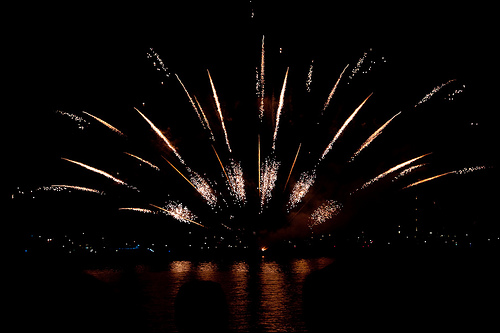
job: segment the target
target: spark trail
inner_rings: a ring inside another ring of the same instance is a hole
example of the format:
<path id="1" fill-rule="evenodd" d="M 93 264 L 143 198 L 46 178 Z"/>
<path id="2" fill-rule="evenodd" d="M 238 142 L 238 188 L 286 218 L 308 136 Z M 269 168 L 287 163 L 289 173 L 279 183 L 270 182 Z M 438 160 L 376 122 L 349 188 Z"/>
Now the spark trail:
<path id="1" fill-rule="evenodd" d="M 195 95 L 193 95 L 194 99 L 194 102 L 193 99 L 182 82 L 177 74 L 175 74 L 175 75 L 185 92 L 194 110 L 195 111 L 202 126 L 205 130 L 209 130 L 211 136 L 211 140 L 215 142 L 215 138 L 214 136 L 211 128 L 204 112 L 202 108 Z M 196 105 L 195 103 L 196 100 Z"/>
<path id="2" fill-rule="evenodd" d="M 353 69 L 351 74 L 349 77 L 350 80 L 352 80 L 357 73 L 358 73 L 366 58 L 368 54 L 368 52 L 364 52 L 363 56 L 359 59 L 356 65 Z M 372 51 L 371 49 L 368 51 Z"/>
<path id="3" fill-rule="evenodd" d="M 150 206 L 154 207 L 166 213 L 176 219 L 182 222 L 195 224 L 201 227 L 205 228 L 205 226 L 199 222 L 193 221 L 198 217 L 192 213 L 188 208 L 179 203 L 170 202 L 166 204 L 166 208 L 161 207 L 151 204 Z"/>
<path id="4" fill-rule="evenodd" d="M 159 71 L 163 71 L 166 77 L 168 78 L 170 75 L 168 68 L 167 68 L 157 52 L 155 52 L 153 48 L 150 48 L 150 52 L 147 52 L 147 58 L 149 59 L 153 58 L 156 60 L 153 60 L 153 66 Z"/>
<path id="5" fill-rule="evenodd" d="M 118 210 L 127 211 L 132 211 L 144 213 L 151 214 L 152 214 L 156 213 L 151 210 L 142 208 L 128 207 L 121 207 L 123 208 L 118 208 Z"/>
<path id="6" fill-rule="evenodd" d="M 265 55 L 264 40 L 264 36 L 262 37 L 261 54 L 261 60 L 260 81 L 260 98 L 259 113 L 259 117 L 261 121 L 262 121 L 264 113 L 264 107 L 265 87 L 265 75 L 264 77 L 265 71 Z"/>
<path id="7" fill-rule="evenodd" d="M 283 191 L 285 191 L 287 187 L 289 181 L 293 170 L 299 154 L 302 143 L 300 143 L 296 154 L 293 162 L 289 173 L 286 181 L 284 187 Z"/>
<path id="8" fill-rule="evenodd" d="M 371 93 L 355 110 L 350 116 L 344 123 L 338 131 L 332 140 L 324 151 L 320 159 L 321 160 L 323 160 L 327 154 L 328 154 L 331 149 L 333 145 L 340 137 L 343 133 L 346 128 L 356 115 L 369 98 L 371 97 L 373 93 Z"/>
<path id="9" fill-rule="evenodd" d="M 204 127 L 202 118 L 194 102 L 186 88 L 181 80 L 177 74 L 174 74 L 181 85 L 187 96 L 191 104 L 199 119 L 203 126 Z"/>
<path id="10" fill-rule="evenodd" d="M 322 115 L 329 105 L 332 98 L 344 73 L 349 66 L 349 64 L 347 64 L 341 73 L 335 84 L 330 93 L 325 103 L 322 111 L 321 114 Z"/>
<path id="11" fill-rule="evenodd" d="M 64 190 L 75 190 L 93 193 L 94 193 L 102 195 L 106 194 L 102 191 L 96 189 L 85 187 L 70 185 L 52 185 L 48 187 L 43 187 L 44 190 L 53 190 L 57 191 Z"/>
<path id="12" fill-rule="evenodd" d="M 160 171 L 160 168 L 148 161 L 142 158 L 127 152 L 124 152 L 124 154 L 128 155 L 146 164 L 152 168 L 158 171 Z"/>
<path id="13" fill-rule="evenodd" d="M 390 119 L 385 123 L 370 136 L 361 146 L 351 158 L 351 162 L 358 156 L 361 151 L 367 147 L 376 138 L 377 138 L 392 120 L 402 112 L 399 112 Z"/>
<path id="14" fill-rule="evenodd" d="M 104 171 L 93 167 L 83 163 L 65 158 L 60 158 L 67 161 L 78 165 L 91 171 L 104 176 L 108 178 L 121 185 L 126 185 L 128 184 L 119 179 Z"/>
<path id="15" fill-rule="evenodd" d="M 87 112 L 83 111 L 81 112 L 91 117 L 107 127 L 116 133 L 122 136 L 126 136 L 125 134 L 116 128 L 105 121 Z"/>
<path id="16" fill-rule="evenodd" d="M 164 157 L 162 156 L 165 161 L 167 161 L 168 164 L 185 180 L 196 190 L 198 191 L 197 187 L 179 170 L 169 161 Z"/>
<path id="17" fill-rule="evenodd" d="M 55 112 L 62 115 L 68 117 L 75 121 L 78 125 L 78 128 L 83 131 L 89 122 L 82 117 L 77 115 L 59 110 L 58 110 Z"/>
<path id="18" fill-rule="evenodd" d="M 452 172 L 459 175 L 464 175 L 469 173 L 481 170 L 485 170 L 487 167 L 483 165 L 483 166 L 468 167 L 458 170 Z"/>
<path id="19" fill-rule="evenodd" d="M 241 163 L 234 160 L 230 158 L 230 163 L 227 168 L 227 172 L 214 146 L 212 145 L 215 154 L 225 176 L 227 181 L 230 193 L 241 203 L 247 202 L 246 201 L 245 183 L 243 175 L 243 171 L 241 167 Z"/>
<path id="20" fill-rule="evenodd" d="M 432 91 L 425 95 L 414 107 L 416 107 L 426 102 L 436 93 L 444 87 L 452 82 L 456 81 L 456 79 L 452 79 L 440 85 L 435 87 Z"/>
<path id="21" fill-rule="evenodd" d="M 261 160 L 261 150 L 260 133 L 258 136 L 258 193 L 260 198 L 261 196 L 261 171 L 262 167 Z"/>
<path id="22" fill-rule="evenodd" d="M 415 170 L 416 170 L 428 164 L 429 163 L 423 163 L 421 164 L 409 167 L 400 172 L 400 174 L 394 177 L 395 178 L 391 181 L 393 182 L 397 180 L 402 177 L 403 177 L 407 175 Z"/>
<path id="23" fill-rule="evenodd" d="M 228 139 L 228 135 L 226 129 L 223 116 L 222 113 L 221 108 L 218 97 L 212 78 L 208 69 L 207 70 L 214 98 L 216 104 L 217 110 L 222 127 L 224 133 L 227 146 L 230 153 L 232 153 L 232 150 Z"/>
<path id="24" fill-rule="evenodd" d="M 147 122 L 153 130 L 167 145 L 170 149 L 177 157 L 182 164 L 186 164 L 182 158 L 175 148 L 171 143 L 155 125 L 140 111 L 136 108 L 134 106 L 134 108 Z"/>
<path id="25" fill-rule="evenodd" d="M 306 90 L 309 94 L 311 92 L 311 88 L 312 80 L 314 60 L 312 60 L 309 69 L 306 82 Z"/>
<path id="26" fill-rule="evenodd" d="M 217 203 L 217 198 L 212 188 L 206 180 L 197 173 L 193 171 L 187 167 L 186 168 L 190 175 L 190 180 L 178 169 L 167 159 L 163 155 L 162 157 L 175 171 L 195 189 L 206 201 L 213 209 Z"/>
<path id="27" fill-rule="evenodd" d="M 389 174 L 407 166 L 408 165 L 426 156 L 431 154 L 432 153 L 428 153 L 409 160 L 395 166 L 382 173 L 370 180 L 364 184 L 358 189 L 351 193 L 351 195 L 355 192 L 366 188 L 381 179 L 385 177 Z"/>
<path id="28" fill-rule="evenodd" d="M 413 183 L 403 188 L 404 189 L 405 189 L 424 183 L 441 177 L 450 174 L 464 175 L 473 172 L 486 169 L 486 166 L 478 166 L 474 167 L 467 167 L 459 170 L 451 171 L 445 173 L 430 177 L 424 179 Z"/>
<path id="29" fill-rule="evenodd" d="M 411 184 L 401 189 L 406 189 L 423 183 L 439 178 L 446 175 L 454 173 L 453 171 L 449 172 L 448 172 L 434 176 L 418 181 Z"/>
<path id="30" fill-rule="evenodd" d="M 273 137 L 273 142 L 272 149 L 275 150 L 276 146 L 276 140 L 279 127 L 280 118 L 284 103 L 284 98 L 286 87 L 288 75 L 289 68 L 287 68 L 287 69 L 283 83 L 282 89 L 280 94 L 280 98 L 278 108 L 276 114 L 276 118 L 275 129 Z"/>
<path id="31" fill-rule="evenodd" d="M 203 116 L 204 122 L 205 125 L 202 126 L 209 131 L 210 135 L 210 139 L 214 142 L 215 142 L 215 138 L 212 130 L 208 120 L 196 96 L 194 96 L 196 102 L 200 111 L 202 116 Z M 204 126 L 206 125 L 206 127 Z"/>

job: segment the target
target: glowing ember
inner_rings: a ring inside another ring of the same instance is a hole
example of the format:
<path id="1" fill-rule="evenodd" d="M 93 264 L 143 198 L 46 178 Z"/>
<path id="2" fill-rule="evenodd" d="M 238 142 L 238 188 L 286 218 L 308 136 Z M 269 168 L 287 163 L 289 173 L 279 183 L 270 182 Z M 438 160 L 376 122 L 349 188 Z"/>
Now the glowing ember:
<path id="1" fill-rule="evenodd" d="M 260 195 L 261 211 L 269 200 L 271 199 L 273 190 L 278 176 L 278 171 L 281 163 L 277 161 L 275 157 L 271 156 L 266 158 L 261 167 L 260 191 Z"/>
<path id="2" fill-rule="evenodd" d="M 323 223 L 329 220 L 335 216 L 339 214 L 342 208 L 342 204 L 334 200 L 328 200 L 323 203 L 311 214 L 310 218 L 311 222 L 311 226 L 315 226 Z"/>
<path id="3" fill-rule="evenodd" d="M 300 178 L 294 185 L 287 204 L 287 210 L 289 211 L 296 207 L 298 203 L 300 203 L 304 197 L 309 191 L 313 185 L 316 179 L 316 170 L 311 170 L 313 171 L 305 172 L 301 173 Z"/>

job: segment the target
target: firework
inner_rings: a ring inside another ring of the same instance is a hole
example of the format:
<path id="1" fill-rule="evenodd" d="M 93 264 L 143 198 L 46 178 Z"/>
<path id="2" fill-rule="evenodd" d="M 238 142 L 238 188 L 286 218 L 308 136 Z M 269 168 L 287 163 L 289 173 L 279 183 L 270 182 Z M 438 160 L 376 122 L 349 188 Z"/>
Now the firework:
<path id="1" fill-rule="evenodd" d="M 342 134 L 346 128 L 356 115 L 358 112 L 366 102 L 372 95 L 374 93 L 371 93 L 355 110 L 350 116 L 344 123 L 340 129 L 338 131 L 332 140 L 324 151 L 320 159 L 322 161 L 331 149 L 333 145 L 338 139 Z"/>
<path id="2" fill-rule="evenodd" d="M 271 199 L 273 190 L 278 176 L 278 171 L 281 163 L 273 156 L 269 156 L 263 161 L 261 168 L 260 190 L 260 194 L 261 210 L 262 210 L 266 203 Z"/>
<path id="3" fill-rule="evenodd" d="M 118 208 L 118 210 L 127 211 L 132 211 L 144 213 L 149 214 L 155 214 L 155 212 L 151 210 L 142 208 L 128 207 L 124 207 L 122 208 Z"/>
<path id="4" fill-rule="evenodd" d="M 264 103 L 265 91 L 264 87 L 265 83 L 265 79 L 264 75 L 265 71 L 265 55 L 264 40 L 264 36 L 262 37 L 261 54 L 261 63 L 260 76 L 260 80 L 256 81 L 258 82 L 258 87 L 260 86 L 260 98 L 259 113 L 259 117 L 261 121 L 262 121 L 264 113 Z M 260 85 L 259 84 L 260 81 Z"/>
<path id="5" fill-rule="evenodd" d="M 221 167 L 227 181 L 229 190 L 232 195 L 240 202 L 246 202 L 246 195 L 244 187 L 245 181 L 244 183 L 243 171 L 241 167 L 241 163 L 231 159 L 228 168 L 227 166 L 228 172 L 226 170 L 213 144 L 212 147 Z"/>
<path id="6" fill-rule="evenodd" d="M 342 208 L 342 204 L 334 200 L 327 200 L 318 207 L 310 216 L 311 223 L 311 227 L 316 226 L 325 222 L 329 220 L 335 216 L 339 214 Z"/>
<path id="7" fill-rule="evenodd" d="M 188 168 L 187 169 L 190 175 L 189 179 L 178 169 L 169 161 L 164 157 L 162 156 L 164 160 L 168 162 L 169 165 L 201 195 L 212 208 L 216 206 L 217 202 L 217 198 L 212 188 L 209 184 L 207 180 L 206 180 L 197 173 Z"/>
<path id="8" fill-rule="evenodd" d="M 361 146 L 351 158 L 351 163 L 354 159 L 354 158 L 358 156 L 360 152 L 368 146 L 374 139 L 378 137 L 387 126 L 394 118 L 400 114 L 402 113 L 400 112 L 399 112 L 390 119 L 373 133 Z"/>
<path id="9" fill-rule="evenodd" d="M 243 174 L 243 170 L 241 166 L 241 162 L 236 161 L 231 159 L 229 164 L 227 168 L 227 178 L 232 195 L 236 198 L 237 201 L 244 204 L 246 201 L 245 182 Z"/>
<path id="10" fill-rule="evenodd" d="M 160 156 L 198 193 L 203 201 L 214 209 L 230 208 L 228 195 L 233 199 L 234 207 L 246 205 L 248 199 L 246 185 L 255 182 L 246 178 L 241 162 L 234 158 L 219 97 L 210 71 L 206 69 L 214 101 L 214 110 L 217 114 L 230 157 L 222 160 L 213 144 L 213 149 L 222 170 L 224 181 L 221 185 L 209 180 L 206 173 L 196 172 L 187 166 L 177 149 L 162 131 L 138 109 L 134 108 L 161 140 L 162 150 Z M 260 214 L 268 206 L 273 197 L 278 177 L 286 175 L 279 174 L 281 162 L 278 158 L 281 154 L 277 149 L 277 137 L 282 118 L 287 91 L 289 67 L 285 71 L 279 96 L 266 96 L 265 85 L 265 37 L 261 36 L 260 63 L 255 69 L 256 91 L 256 100 L 260 124 L 253 132 L 258 135 L 258 156 L 252 156 L 252 161 L 257 157 L 258 171 L 258 201 L 253 208 L 256 214 L 260 203 Z M 285 204 L 283 208 L 288 214 L 294 209 L 292 220 L 303 210 L 307 210 L 311 227 L 324 223 L 333 218 L 342 210 L 343 206 L 339 201 L 333 200 L 320 201 L 318 197 L 309 194 L 318 179 L 319 164 L 323 161 L 346 131 L 373 93 L 368 95 L 334 131 L 334 135 L 312 168 L 307 171 L 297 170 L 298 178 L 291 180 L 301 148 L 302 142 L 298 146 L 284 184 L 282 196 L 276 196 Z M 340 83 L 346 80 L 348 84 L 357 75 L 368 73 L 376 62 L 371 59 L 371 49 L 358 60 L 355 66 L 346 65 L 341 71 L 336 80 L 332 80 L 328 96 L 320 107 L 322 117 L 331 104 L 332 98 L 338 94 Z M 197 216 L 187 207 L 176 201 L 159 201 L 165 204 L 157 206 L 152 204 L 148 208 L 130 207 L 117 208 L 121 211 L 129 211 L 150 214 L 164 213 L 179 221 L 204 227 Z M 408 160 L 390 168 L 362 184 L 350 194 L 366 188 L 386 177 L 396 180 L 422 168 L 426 163 L 414 165 L 416 161 L 430 154 L 428 153 Z M 173 73 L 182 87 L 204 130 L 209 131 L 211 141 L 215 143 L 215 137 L 201 104 L 195 95 L 190 93 L 178 75 Z M 398 112 L 379 127 L 363 142 L 351 157 L 351 162 L 378 137 L 402 112 Z M 274 111 L 275 115 L 268 133 L 262 133 L 266 128 L 262 123 L 265 111 L 265 97 L 274 102 L 278 100 L 277 107 Z M 465 174 L 487 168 L 482 165 L 448 172 L 421 180 L 404 187 L 406 189 L 449 174 Z M 311 60 L 308 69 L 304 88 L 296 90 L 305 95 L 311 92 L 313 74 L 316 79 L 317 72 L 315 60 Z M 68 185 L 54 185 L 42 188 L 47 191 L 66 191 L 75 190 L 103 194 L 104 192 L 90 188 Z M 169 78 L 170 72 L 156 52 L 151 48 L 147 54 L 158 71 Z M 83 163 L 63 158 L 63 159 L 106 177 L 121 185 L 128 185 L 123 181 L 106 172 Z M 261 134 L 272 138 L 272 149 L 269 155 L 261 160 Z M 451 80 L 436 87 L 416 104 L 415 107 L 427 102 L 434 94 L 455 80 Z M 125 135 L 120 130 L 101 119 L 87 112 L 82 113 L 99 122 L 120 135 Z M 125 151 L 125 154 L 158 171 L 158 166 L 138 156 Z M 81 117 L 60 111 L 56 111 L 77 121 L 82 130 L 87 121 Z M 448 94 L 449 101 L 463 90 L 457 88 L 454 93 Z M 228 220 L 236 219 L 235 211 L 229 211 Z M 312 198 L 316 199 L 322 204 L 312 206 Z M 174 153 L 179 162 L 172 158 L 166 159 Z M 228 230 L 235 230 L 224 224 L 219 223 Z M 307 195 L 308 204 L 303 204 Z M 290 191 L 289 195 L 283 194 L 286 190 Z M 165 144 L 170 152 L 165 152 Z M 280 55 L 284 48 L 279 48 Z M 346 74 L 348 68 L 353 70 Z"/>
<path id="11" fill-rule="evenodd" d="M 409 174 L 415 170 L 416 170 L 428 164 L 429 163 L 423 163 L 421 164 L 409 167 L 400 172 L 400 174 L 394 177 L 393 182 L 399 179 L 400 178 L 405 176 Z"/>
<path id="12" fill-rule="evenodd" d="M 447 82 L 435 87 L 432 91 L 425 95 L 414 107 L 416 107 L 428 101 L 433 95 L 444 87 L 452 82 L 456 81 L 456 79 L 452 79 L 448 81 Z"/>
<path id="13" fill-rule="evenodd" d="M 146 160 L 142 159 L 142 158 L 127 152 L 125 152 L 123 153 L 134 158 L 146 164 L 152 168 L 158 171 L 160 171 L 159 167 L 158 167 L 150 162 Z"/>
<path id="14" fill-rule="evenodd" d="M 427 178 L 413 183 L 403 188 L 404 189 L 405 189 L 424 183 L 441 177 L 450 174 L 455 174 L 462 175 L 477 171 L 486 169 L 486 166 L 477 166 L 475 167 L 468 167 L 458 170 L 446 172 L 445 173 L 430 177 Z"/>
<path id="15" fill-rule="evenodd" d="M 106 194 L 104 192 L 99 190 L 86 187 L 77 186 L 69 185 L 52 185 L 50 186 L 45 186 L 39 189 L 42 189 L 46 191 L 55 191 L 57 192 L 67 190 L 75 190 L 93 193 L 104 195 Z"/>
<path id="16" fill-rule="evenodd" d="M 299 154 L 302 143 L 300 143 L 296 154 L 293 162 L 289 173 L 286 181 L 284 187 L 283 191 L 285 191 L 287 186 L 293 170 L 297 159 Z"/>
<path id="17" fill-rule="evenodd" d="M 261 150 L 260 137 L 260 133 L 258 136 L 258 189 L 259 197 L 261 197 L 261 167 L 262 169 L 261 160 Z"/>
<path id="18" fill-rule="evenodd" d="M 203 109 L 198 101 L 198 100 L 195 95 L 194 97 L 196 102 L 198 106 L 200 112 L 203 117 L 203 119 L 202 126 L 210 132 L 210 139 L 214 142 L 215 142 L 215 138 L 213 132 L 211 128 L 208 120 L 203 110 Z"/>
<path id="19" fill-rule="evenodd" d="M 229 178 L 224 166 L 214 146 L 212 145 L 211 145 L 217 158 L 217 160 L 218 160 L 223 172 L 225 176 L 229 183 Z"/>
<path id="20" fill-rule="evenodd" d="M 185 163 L 181 156 L 170 142 L 156 126 L 140 111 L 136 108 L 134 106 L 134 108 L 147 122 L 153 130 L 167 145 L 174 153 L 182 164 L 186 164 Z"/>
<path id="21" fill-rule="evenodd" d="M 409 160 L 395 166 L 380 174 L 374 178 L 370 180 L 364 184 L 359 189 L 355 190 L 356 193 L 356 191 L 364 189 L 369 186 L 388 175 L 389 174 L 398 170 L 414 162 L 415 161 L 420 159 L 432 153 L 428 153 Z M 355 192 L 351 193 L 352 194 Z"/>
<path id="22" fill-rule="evenodd" d="M 457 95 L 461 94 L 464 91 L 465 85 L 461 85 L 463 86 L 460 88 L 455 89 L 453 92 L 449 93 L 447 97 L 444 99 L 447 99 L 449 101 L 453 101 Z"/>
<path id="23" fill-rule="evenodd" d="M 177 74 L 174 74 L 181 85 L 187 96 L 191 104 L 199 119 L 202 124 L 203 127 L 205 127 L 204 122 L 194 102 L 186 88 L 181 80 Z"/>
<path id="24" fill-rule="evenodd" d="M 448 172 L 434 176 L 418 181 L 411 184 L 403 188 L 404 189 L 406 189 L 423 183 L 439 178 L 446 175 L 454 173 L 453 171 L 449 172 Z"/>
<path id="25" fill-rule="evenodd" d="M 216 105 L 218 114 L 220 119 L 226 142 L 229 152 L 232 153 L 225 125 L 222 113 L 221 108 L 216 90 L 209 71 L 207 68 L 207 71 L 212 89 L 214 98 Z"/>
<path id="26" fill-rule="evenodd" d="M 121 185 L 128 185 L 125 182 L 117 178 L 106 172 L 83 163 L 64 158 L 62 158 L 62 159 L 72 163 L 76 164 L 93 172 L 97 173 L 106 177 Z"/>
<path id="27" fill-rule="evenodd" d="M 193 108 L 196 113 L 201 124 L 204 129 L 210 131 L 212 141 L 216 141 L 212 131 L 207 118 L 206 117 L 201 106 L 196 97 L 197 96 L 193 96 L 194 98 L 194 102 L 190 95 L 183 83 L 177 74 L 175 74 L 176 77 L 183 88 Z M 196 100 L 196 104 L 195 106 L 195 102 Z"/>
<path id="28" fill-rule="evenodd" d="M 309 69 L 306 82 L 306 90 L 309 94 L 311 92 L 312 76 L 313 72 L 313 68 L 314 60 L 312 60 Z"/>
<path id="29" fill-rule="evenodd" d="M 288 67 L 287 69 L 283 83 L 282 89 L 280 94 L 280 98 L 278 108 L 276 114 L 276 118 L 275 129 L 273 137 L 273 147 L 272 145 L 273 151 L 275 148 L 277 135 L 279 126 L 280 118 L 282 110 L 284 103 L 284 96 L 286 88 L 288 73 Z"/>
<path id="30" fill-rule="evenodd" d="M 167 162 L 178 174 L 182 176 L 184 180 L 185 180 L 195 189 L 197 189 L 195 185 L 179 170 L 168 160 L 164 157 L 162 156 L 165 161 L 167 161 Z"/>
<path id="31" fill-rule="evenodd" d="M 222 169 L 227 181 L 229 190 L 230 192 L 237 201 L 241 203 L 245 203 L 246 201 L 245 183 L 243 175 L 243 171 L 241 167 L 241 163 L 234 160 L 230 158 L 230 163 L 227 168 L 227 172 L 213 144 L 212 147 Z"/>
<path id="32" fill-rule="evenodd" d="M 214 208 L 217 204 L 217 197 L 212 187 L 207 180 L 197 173 L 188 168 L 188 170 L 190 173 L 190 183 L 193 184 L 199 194 L 206 200 L 207 204 Z"/>
<path id="33" fill-rule="evenodd" d="M 190 223 L 195 224 L 199 226 L 204 227 L 204 225 L 198 222 L 194 221 L 198 217 L 190 211 L 187 207 L 182 205 L 181 203 L 171 201 L 166 204 L 165 208 L 150 204 L 151 206 L 156 208 L 164 212 L 168 215 L 171 216 L 179 221 L 186 223 Z"/>
<path id="34" fill-rule="evenodd" d="M 455 174 L 462 175 L 477 171 L 481 170 L 485 170 L 486 168 L 486 166 L 476 166 L 474 167 L 468 167 L 458 170 L 452 172 Z"/>
<path id="35" fill-rule="evenodd" d="M 68 117 L 77 122 L 78 126 L 78 127 L 80 130 L 84 130 L 86 125 L 88 124 L 88 120 L 87 122 L 83 117 L 70 113 L 58 110 L 59 111 L 55 111 L 60 114 Z"/>
<path id="36" fill-rule="evenodd" d="M 288 212 L 297 206 L 297 204 L 301 202 L 304 197 L 309 191 L 313 185 L 316 179 L 316 170 L 311 170 L 313 171 L 305 172 L 301 173 L 299 180 L 295 183 L 292 189 L 287 205 L 287 210 Z"/>
<path id="37" fill-rule="evenodd" d="M 349 64 L 347 64 L 344 68 L 331 91 L 324 105 L 321 115 L 323 115 L 324 112 L 329 105 L 332 98 L 335 92 L 342 77 L 346 69 L 348 68 Z"/>
<path id="38" fill-rule="evenodd" d="M 167 68 L 157 52 L 155 52 L 153 48 L 150 48 L 150 52 L 147 52 L 147 58 L 150 59 L 154 59 L 153 62 L 153 66 L 156 67 L 157 71 L 163 71 L 166 77 L 169 77 L 170 75 L 168 68 Z"/>
<path id="39" fill-rule="evenodd" d="M 81 112 L 91 117 L 107 127 L 116 133 L 122 136 L 125 136 L 125 134 L 116 128 L 105 121 L 87 112 L 83 111 Z"/>
<path id="40" fill-rule="evenodd" d="M 351 81 L 357 73 L 358 73 L 366 58 L 368 54 L 368 52 L 364 52 L 363 56 L 359 59 L 356 65 L 353 69 L 349 78 Z M 371 52 L 371 49 L 370 50 Z"/>

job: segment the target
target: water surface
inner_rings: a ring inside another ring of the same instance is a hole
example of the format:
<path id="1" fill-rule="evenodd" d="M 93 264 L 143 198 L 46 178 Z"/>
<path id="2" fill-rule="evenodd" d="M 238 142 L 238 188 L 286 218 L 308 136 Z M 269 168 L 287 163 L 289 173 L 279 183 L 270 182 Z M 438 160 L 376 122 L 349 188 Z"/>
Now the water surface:
<path id="1" fill-rule="evenodd" d="M 149 332 L 177 332 L 174 317 L 174 303 L 176 295 L 183 284 L 193 279 L 213 281 L 219 283 L 225 293 L 229 309 L 229 329 L 234 332 L 266 332 L 270 331 L 281 332 L 297 332 L 306 330 L 302 314 L 302 288 L 306 277 L 313 271 L 323 268 L 334 261 L 329 258 L 309 258 L 307 259 L 273 260 L 264 259 L 250 263 L 246 261 L 219 262 L 213 261 L 172 261 L 160 269 L 149 266 L 138 265 L 131 269 L 90 269 L 85 272 L 106 283 L 120 293 L 130 296 L 131 302 L 143 315 Z M 196 320 L 195 313 L 192 320 Z"/>

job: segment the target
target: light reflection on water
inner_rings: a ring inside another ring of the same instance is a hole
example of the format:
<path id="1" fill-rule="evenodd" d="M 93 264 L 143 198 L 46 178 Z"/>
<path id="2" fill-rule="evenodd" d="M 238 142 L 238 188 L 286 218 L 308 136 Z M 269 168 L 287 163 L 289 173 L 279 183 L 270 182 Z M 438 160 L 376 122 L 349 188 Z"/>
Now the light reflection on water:
<path id="1" fill-rule="evenodd" d="M 261 331 L 284 331 L 289 332 L 305 330 L 302 314 L 302 288 L 306 277 L 313 271 L 324 267 L 333 262 L 331 258 L 316 258 L 312 259 L 294 259 L 287 261 L 274 261 L 265 259 L 250 264 L 245 261 L 237 261 L 226 263 L 220 263 L 213 261 L 196 262 L 192 261 L 173 261 L 162 270 L 157 271 L 145 266 L 136 267 L 133 273 L 135 284 L 128 284 L 121 282 L 128 273 L 121 270 L 99 269 L 85 271 L 102 281 L 121 288 L 133 288 L 142 295 L 139 306 L 145 311 L 148 332 L 177 332 L 174 319 L 174 303 L 176 295 L 183 284 L 193 279 L 213 281 L 219 283 L 225 292 L 230 314 L 230 330 L 234 332 Z"/>

